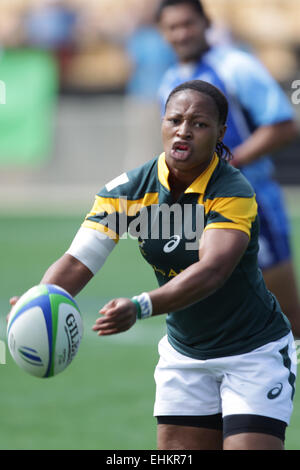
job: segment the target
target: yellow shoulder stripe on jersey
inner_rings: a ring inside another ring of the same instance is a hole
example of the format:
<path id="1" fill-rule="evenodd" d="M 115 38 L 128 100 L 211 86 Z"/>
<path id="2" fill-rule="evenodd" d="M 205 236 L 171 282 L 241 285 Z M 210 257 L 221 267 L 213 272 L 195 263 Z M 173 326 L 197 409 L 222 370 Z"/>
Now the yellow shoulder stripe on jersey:
<path id="1" fill-rule="evenodd" d="M 239 224 L 231 222 L 215 222 L 217 223 L 212 223 L 205 226 L 204 231 L 211 229 L 230 229 L 239 230 L 247 234 L 250 239 L 250 230 L 244 225 Z"/>
<path id="2" fill-rule="evenodd" d="M 117 243 L 119 239 L 119 235 L 113 230 L 102 223 L 100 217 L 98 222 L 94 220 L 87 220 L 90 218 L 97 218 L 97 215 L 105 213 L 109 214 L 120 213 L 118 214 L 124 213 L 130 217 L 134 217 L 144 207 L 154 204 L 158 204 L 159 196 L 158 198 L 158 193 L 146 193 L 143 198 L 135 200 L 131 200 L 124 198 L 109 198 L 96 196 L 94 204 L 90 213 L 87 215 L 85 220 L 82 225 L 84 227 L 93 229 L 99 231 L 112 239 Z"/>
<path id="3" fill-rule="evenodd" d="M 129 216 L 134 216 L 144 207 L 154 204 L 158 204 L 159 198 L 157 193 L 146 193 L 143 198 L 138 199 L 134 200 L 125 198 L 108 198 L 104 197 L 96 196 L 94 204 L 91 211 L 87 216 L 88 217 L 95 216 L 99 213 L 105 212 L 111 214 L 116 212 L 121 213 L 125 213 Z"/>
<path id="4" fill-rule="evenodd" d="M 253 197 L 249 198 L 234 197 L 226 198 L 216 198 L 212 200 L 206 200 L 204 204 L 206 214 L 212 211 L 216 212 L 228 220 L 228 221 L 218 221 L 207 224 L 206 229 L 213 228 L 233 228 L 245 231 L 250 236 L 251 227 L 257 215 L 257 203 L 254 195 Z"/>
<path id="5" fill-rule="evenodd" d="M 119 241 L 119 235 L 114 231 L 99 222 L 92 221 L 88 220 L 85 220 L 82 225 L 82 227 L 89 228 L 96 230 L 104 234 L 110 238 L 116 243 Z"/>

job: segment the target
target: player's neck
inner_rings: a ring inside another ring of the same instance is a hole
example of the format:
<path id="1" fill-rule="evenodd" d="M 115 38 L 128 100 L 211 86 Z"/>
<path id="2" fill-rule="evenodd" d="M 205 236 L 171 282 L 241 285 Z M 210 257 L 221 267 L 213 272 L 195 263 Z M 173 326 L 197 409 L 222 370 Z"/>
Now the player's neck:
<path id="1" fill-rule="evenodd" d="M 209 44 L 205 43 L 203 46 L 203 48 L 196 54 L 195 55 L 185 59 L 186 58 L 179 58 L 179 61 L 180 65 L 185 66 L 191 66 L 197 64 L 202 58 L 210 49 L 211 48 Z"/>

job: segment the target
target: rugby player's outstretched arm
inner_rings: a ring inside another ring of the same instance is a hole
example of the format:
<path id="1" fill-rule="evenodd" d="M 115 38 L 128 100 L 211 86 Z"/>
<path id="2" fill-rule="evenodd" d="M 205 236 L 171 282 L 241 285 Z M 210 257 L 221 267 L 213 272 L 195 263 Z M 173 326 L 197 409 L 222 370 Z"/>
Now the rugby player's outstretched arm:
<path id="1" fill-rule="evenodd" d="M 199 254 L 199 261 L 190 266 L 164 285 L 148 293 L 151 299 L 153 308 L 152 316 L 182 309 L 208 296 L 220 288 L 229 277 L 245 251 L 249 242 L 249 236 L 244 232 L 232 229 L 208 229 L 202 236 Z M 129 298 L 119 298 L 112 300 L 100 310 L 100 316 L 94 324 L 93 329 L 99 335 L 109 335 L 121 333 L 132 327 L 136 320 L 136 305 Z"/>
<path id="2" fill-rule="evenodd" d="M 249 242 L 249 238 L 247 234 L 239 230 L 231 229 L 212 229 L 204 231 L 201 241 L 199 253 L 199 261 L 190 266 L 163 286 L 150 292 L 149 293 L 153 307 L 153 315 L 179 310 L 207 297 L 219 289 L 228 279 L 244 253 Z"/>
<path id="3" fill-rule="evenodd" d="M 74 296 L 80 292 L 93 276 L 90 270 L 81 262 L 69 254 L 65 254 L 49 267 L 45 273 L 41 281 L 41 284 L 54 284 L 63 288 L 73 296 Z M 10 299 L 10 305 L 14 306 L 20 297 L 15 296 Z M 6 318 L 8 322 L 10 312 Z"/>
<path id="4" fill-rule="evenodd" d="M 45 273 L 41 281 L 42 284 L 55 284 L 65 289 L 73 296 L 77 295 L 80 292 L 93 276 L 92 272 L 82 263 L 78 260 L 69 254 L 65 254 L 51 265 Z"/>

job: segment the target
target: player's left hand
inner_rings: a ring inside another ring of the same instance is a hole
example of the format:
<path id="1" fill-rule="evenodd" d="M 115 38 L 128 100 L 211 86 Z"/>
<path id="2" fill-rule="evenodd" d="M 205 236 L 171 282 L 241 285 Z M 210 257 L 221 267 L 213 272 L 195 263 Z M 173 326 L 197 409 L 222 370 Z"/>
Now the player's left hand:
<path id="1" fill-rule="evenodd" d="M 239 166 L 237 161 L 238 160 L 233 157 L 229 162 L 233 167 L 238 168 Z"/>
<path id="2" fill-rule="evenodd" d="M 233 157 L 230 161 L 230 164 L 236 168 L 241 168 L 252 163 L 254 161 L 249 153 L 244 150 L 237 148 L 233 151 Z"/>
<path id="3" fill-rule="evenodd" d="M 244 164 L 243 160 L 236 155 L 238 154 L 233 154 L 233 158 L 230 160 L 230 164 L 234 167 L 236 168 L 240 168 L 245 165 Z"/>
<path id="4" fill-rule="evenodd" d="M 132 327 L 136 321 L 136 306 L 130 299 L 126 298 L 120 298 L 112 300 L 103 307 L 99 312 L 102 316 L 96 320 L 94 326 L 92 327 L 93 331 L 97 332 L 99 336 L 110 335 L 117 334 L 126 331 Z"/>

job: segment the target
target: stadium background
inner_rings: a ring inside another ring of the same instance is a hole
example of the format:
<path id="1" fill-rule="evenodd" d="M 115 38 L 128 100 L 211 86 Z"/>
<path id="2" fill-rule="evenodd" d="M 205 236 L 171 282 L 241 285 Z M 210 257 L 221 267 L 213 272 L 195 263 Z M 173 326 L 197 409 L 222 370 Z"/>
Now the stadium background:
<path id="1" fill-rule="evenodd" d="M 0 307 L 0 338 L 5 341 L 5 316 L 9 309 L 8 300 L 12 295 L 19 295 L 38 282 L 46 268 L 65 251 L 100 187 L 115 176 L 151 158 L 160 151 L 159 114 L 153 92 L 159 76 L 149 74 L 155 70 L 161 73 L 172 57 L 166 49 L 165 56 L 153 53 L 153 42 L 158 40 L 151 20 L 156 0 L 65 0 L 0 0 L 0 82 L 5 84 L 5 96 L 1 86 L 0 107 L 0 242 L 1 264 Z M 119 336 L 100 339 L 92 333 L 91 327 L 99 309 L 106 301 L 115 296 L 130 296 L 156 285 L 153 274 L 139 256 L 135 242 L 129 239 L 121 241 L 102 271 L 78 297 L 85 321 L 85 334 L 79 354 L 68 370 L 53 379 L 42 381 L 28 376 L 16 367 L 6 350 L 6 365 L 0 365 L 1 383 L 0 408 L 0 449 L 155 449 L 156 427 L 152 414 L 154 390 L 153 371 L 157 358 L 157 343 L 165 330 L 163 318 L 152 319 Z M 300 77 L 300 33 L 298 25 L 300 5 L 298 0 L 205 0 L 214 22 L 210 37 L 216 41 L 234 41 L 256 53 L 283 87 L 292 101 L 293 92 L 292 83 Z M 283 185 L 290 214 L 297 272 L 300 284 L 300 190 L 299 140 L 275 155 L 276 177 Z M 287 449 L 300 449 L 300 393 L 295 398 L 295 409 L 287 437 Z M 136 39 L 146 38 L 142 57 L 149 59 L 135 64 Z M 294 103 L 295 110 L 300 119 L 300 104 Z"/>

